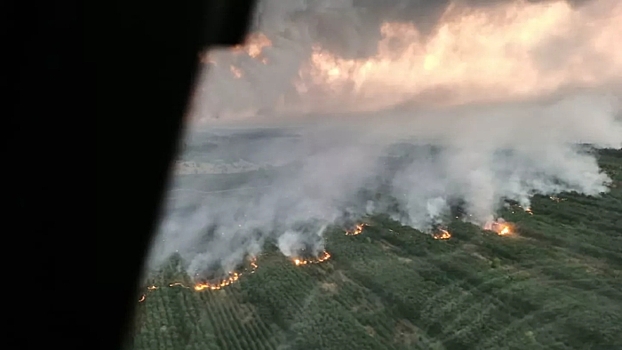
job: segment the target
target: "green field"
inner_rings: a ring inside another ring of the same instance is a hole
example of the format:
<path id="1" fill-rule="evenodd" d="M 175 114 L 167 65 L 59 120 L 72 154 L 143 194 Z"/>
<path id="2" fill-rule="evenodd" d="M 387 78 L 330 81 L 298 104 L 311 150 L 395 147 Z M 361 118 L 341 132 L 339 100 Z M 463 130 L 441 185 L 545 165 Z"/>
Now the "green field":
<path id="1" fill-rule="evenodd" d="M 567 193 L 552 197 L 535 196 L 531 215 L 518 208 L 506 208 L 499 214 L 515 224 L 515 234 L 503 237 L 459 221 L 450 224 L 451 239 L 439 240 L 383 217 L 368 218 L 370 225 L 359 235 L 347 237 L 339 227 L 326 233 L 326 247 L 332 256 L 330 260 L 316 265 L 296 266 L 279 253 L 269 250 L 257 258 L 258 269 L 221 290 L 199 292 L 168 284 L 175 282 L 190 284 L 188 277 L 180 273 L 175 259 L 157 275 L 150 276 L 148 284 L 161 287 L 146 292 L 145 300 L 137 304 L 136 319 L 129 346 L 134 349 L 413 349 L 530 349 L 622 349 L 622 151 L 600 151 L 600 166 L 615 180 L 611 192 L 599 198 Z"/>

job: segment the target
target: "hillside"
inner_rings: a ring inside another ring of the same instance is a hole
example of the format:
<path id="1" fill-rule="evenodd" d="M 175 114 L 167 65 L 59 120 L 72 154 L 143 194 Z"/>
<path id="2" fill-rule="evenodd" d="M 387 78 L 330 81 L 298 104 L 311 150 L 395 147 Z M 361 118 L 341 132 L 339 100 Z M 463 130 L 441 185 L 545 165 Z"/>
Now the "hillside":
<path id="1" fill-rule="evenodd" d="M 189 277 L 181 273 L 176 257 L 144 286 L 144 300 L 138 303 L 135 324 L 129 347 L 135 349 L 444 349 L 450 350 L 489 349 L 622 349 L 622 150 L 599 151 L 599 164 L 614 180 L 610 193 L 599 198 L 567 193 L 551 197 L 535 196 L 530 213 L 512 205 L 499 214 L 515 225 L 512 234 L 501 236 L 457 220 L 448 226 L 451 239 L 436 239 L 381 216 L 366 218 L 367 225 L 359 235 L 345 235 L 343 228 L 334 227 L 326 233 L 326 247 L 331 256 L 326 262 L 298 266 L 271 248 L 257 258 L 255 270 L 249 265 L 237 281 L 219 290 L 193 291 Z"/>

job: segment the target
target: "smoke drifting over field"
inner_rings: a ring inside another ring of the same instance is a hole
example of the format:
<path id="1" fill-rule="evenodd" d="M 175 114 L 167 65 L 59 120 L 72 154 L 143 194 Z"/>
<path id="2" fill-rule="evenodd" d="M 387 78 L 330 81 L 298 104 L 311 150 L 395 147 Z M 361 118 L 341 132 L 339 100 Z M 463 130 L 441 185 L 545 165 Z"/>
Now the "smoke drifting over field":
<path id="1" fill-rule="evenodd" d="M 190 128 L 248 128 L 256 126 L 286 128 L 297 136 L 291 142 L 277 136 L 218 146 L 245 159 L 258 159 L 271 164 L 290 164 L 265 178 L 252 172 L 241 186 L 258 188 L 251 193 L 235 192 L 209 196 L 181 197 L 168 208 L 152 256 L 155 264 L 177 250 L 189 261 L 191 273 L 217 262 L 231 269 L 247 255 L 257 255 L 266 240 L 272 240 L 286 256 L 296 256 L 304 249 L 319 253 L 324 249 L 322 236 L 328 225 L 345 223 L 365 215 L 383 212 L 424 232 L 447 220 L 452 203 L 463 202 L 467 220 L 482 226 L 492 221 L 503 199 L 513 199 L 528 209 L 530 195 L 575 191 L 593 196 L 607 191 L 608 177 L 599 170 L 595 157 L 578 147 L 578 143 L 590 143 L 598 147 L 622 148 L 622 127 L 620 101 L 622 94 L 622 55 L 614 40 L 622 31 L 622 4 L 617 0 L 516 2 L 360 1 L 291 1 L 267 0 L 259 5 L 260 24 L 244 47 L 208 52 L 201 58 L 208 68 L 196 89 L 189 115 Z M 243 142 L 256 142 L 239 156 Z"/>

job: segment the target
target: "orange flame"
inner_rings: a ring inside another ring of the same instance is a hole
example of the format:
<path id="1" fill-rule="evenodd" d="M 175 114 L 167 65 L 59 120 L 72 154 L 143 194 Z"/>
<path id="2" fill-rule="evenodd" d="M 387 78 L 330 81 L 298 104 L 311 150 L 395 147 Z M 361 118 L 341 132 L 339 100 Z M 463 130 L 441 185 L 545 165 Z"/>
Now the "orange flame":
<path id="1" fill-rule="evenodd" d="M 440 232 L 433 234 L 433 238 L 436 240 L 446 240 L 451 238 L 452 237 L 450 233 L 445 229 L 439 229 Z"/>
<path id="2" fill-rule="evenodd" d="M 364 223 L 358 223 L 360 224 L 356 224 L 354 228 L 346 230 L 345 231 L 345 235 L 352 236 L 358 235 L 362 233 L 364 229 L 367 225 Z"/>
<path id="3" fill-rule="evenodd" d="M 218 290 L 230 285 L 238 280 L 241 274 L 236 272 L 231 272 L 229 276 L 217 282 L 210 282 L 198 283 L 193 286 L 195 291 L 212 290 Z"/>
<path id="4" fill-rule="evenodd" d="M 498 234 L 503 236 L 511 233 L 509 226 L 505 225 L 504 224 L 498 233 Z"/>
<path id="5" fill-rule="evenodd" d="M 250 263 L 251 269 L 250 273 L 254 273 L 258 267 L 258 266 L 255 259 L 252 259 Z"/>
<path id="6" fill-rule="evenodd" d="M 296 266 L 300 266 L 310 264 L 316 264 L 321 263 L 329 259 L 330 259 L 331 255 L 327 251 L 323 251 L 318 257 L 314 258 L 307 259 L 299 258 L 295 258 L 292 260 Z"/>
<path id="7" fill-rule="evenodd" d="M 502 221 L 498 221 L 496 222 L 490 222 L 485 224 L 484 229 L 487 230 L 492 231 L 496 233 L 500 236 L 505 236 L 510 235 L 513 233 L 512 229 L 512 225 L 506 222 Z"/>
<path id="8" fill-rule="evenodd" d="M 235 282 L 239 280 L 243 273 L 241 272 L 229 272 L 228 276 L 216 282 L 206 282 L 196 283 L 193 288 L 195 291 L 214 290 L 218 290 L 230 285 Z M 254 273 L 258 266 L 254 257 L 250 261 L 250 273 Z"/>
<path id="9" fill-rule="evenodd" d="M 218 290 L 230 285 L 235 282 L 239 280 L 243 273 L 241 272 L 230 272 L 227 277 L 221 279 L 216 282 L 203 282 L 197 283 L 191 287 L 184 284 L 180 282 L 173 282 L 168 284 L 169 287 L 179 287 L 187 289 L 192 289 L 198 292 L 206 290 Z M 250 260 L 250 273 L 254 273 L 258 267 L 255 257 Z M 160 288 L 154 285 L 146 287 L 148 291 L 152 291 Z M 146 295 L 142 294 L 138 301 L 142 302 L 146 299 Z"/>

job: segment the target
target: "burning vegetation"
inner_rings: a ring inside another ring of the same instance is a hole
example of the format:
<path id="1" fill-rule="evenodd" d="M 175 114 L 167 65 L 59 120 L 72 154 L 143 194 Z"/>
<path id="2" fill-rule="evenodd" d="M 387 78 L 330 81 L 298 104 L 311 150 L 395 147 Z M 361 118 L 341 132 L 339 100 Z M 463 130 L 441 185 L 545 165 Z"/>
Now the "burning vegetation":
<path id="1" fill-rule="evenodd" d="M 218 290 L 230 285 L 238 281 L 242 274 L 247 272 L 252 273 L 258 268 L 256 257 L 252 257 L 248 259 L 249 262 L 248 267 L 242 267 L 236 270 L 238 271 L 230 271 L 225 274 L 224 273 L 224 277 L 213 277 L 216 276 L 223 276 L 218 270 L 213 271 L 205 278 L 199 278 L 198 280 L 192 288 L 196 291 L 213 290 Z"/>
<path id="2" fill-rule="evenodd" d="M 496 233 L 500 236 L 505 236 L 513 234 L 513 225 L 509 223 L 504 221 L 503 219 L 499 219 L 499 220 L 487 223 L 484 227 L 485 230 L 492 231 Z"/>
<path id="3" fill-rule="evenodd" d="M 232 272 L 226 277 L 218 280 L 214 280 L 206 282 L 200 282 L 195 284 L 193 288 L 195 291 L 212 290 L 217 290 L 227 286 L 237 281 L 242 273 Z"/>
<path id="4" fill-rule="evenodd" d="M 452 237 L 450 233 L 447 229 L 440 228 L 439 227 L 438 232 L 433 233 L 432 237 L 436 240 L 447 240 L 451 238 Z"/>
<path id="5" fill-rule="evenodd" d="M 347 229 L 345 231 L 345 235 L 349 236 L 353 236 L 361 234 L 366 226 L 368 225 L 364 223 L 357 223 L 353 228 Z"/>
<path id="6" fill-rule="evenodd" d="M 210 273 L 211 277 L 198 279 L 194 284 L 187 284 L 180 282 L 173 282 L 166 285 L 169 287 L 177 287 L 187 289 L 191 289 L 198 292 L 209 290 L 219 290 L 236 282 L 243 274 L 250 273 L 254 273 L 258 267 L 257 263 L 257 259 L 255 257 L 248 259 L 249 263 L 247 267 L 240 267 L 240 271 L 231 271 L 224 275 L 217 271 Z M 155 285 L 151 285 L 146 288 L 148 292 L 160 289 L 160 287 Z M 145 301 L 146 297 L 146 294 L 141 294 L 138 301 L 139 303 Z M 222 277 L 213 277 L 219 275 Z"/>
<path id="7" fill-rule="evenodd" d="M 325 250 L 316 256 L 305 256 L 303 255 L 292 259 L 293 263 L 297 266 L 299 266 L 311 264 L 316 264 L 321 263 L 330 259 L 331 255 Z"/>
<path id="8" fill-rule="evenodd" d="M 602 322 L 616 317 L 622 295 L 618 276 L 612 270 L 621 267 L 618 257 L 607 253 L 618 243 L 622 191 L 614 191 L 601 197 L 587 198 L 579 193 L 563 193 L 564 202 L 560 205 L 546 195 L 532 198 L 535 215 L 517 215 L 517 223 L 494 219 L 487 226 L 486 237 L 467 237 L 477 231 L 471 220 L 446 227 L 432 227 L 431 234 L 446 228 L 453 237 L 448 241 L 431 242 L 430 237 L 383 214 L 370 217 L 375 229 L 369 240 L 345 237 L 343 229 L 353 227 L 355 221 L 328 231 L 328 250 L 340 256 L 329 263 L 334 269 L 296 268 L 291 261 L 301 249 L 297 245 L 285 260 L 275 246 L 261 257 L 262 270 L 222 293 L 197 293 L 177 260 L 163 265 L 149 280 L 184 283 L 163 283 L 144 289 L 147 301 L 138 305 L 129 345 L 133 350 L 150 350 L 155 348 L 268 349 L 277 347 L 282 330 L 294 324 L 298 336 L 292 337 L 290 346 L 297 349 L 338 348 L 346 342 L 351 349 L 394 348 L 434 345 L 457 348 L 502 348 L 510 345 L 517 349 L 552 348 L 566 343 L 566 348 L 590 348 L 596 340 L 603 348 L 616 349 L 622 328 L 621 322 Z M 534 305 L 549 313 L 547 317 L 533 317 L 523 329 L 508 329 L 508 324 L 521 325 L 526 315 L 533 314 Z M 571 214 L 583 224 L 565 226 L 566 234 L 560 234 L 559 225 Z M 495 283 L 496 288 L 480 288 L 473 297 L 473 284 L 464 281 Z M 373 314 L 373 323 L 360 325 L 354 322 L 363 313 Z M 622 169 L 622 151 L 618 150 L 612 162 Z M 465 320 L 480 320 L 486 329 L 461 323 Z M 529 239 L 515 241 L 512 237 L 518 234 L 519 222 L 524 229 L 519 233 Z M 515 234 L 498 240 L 493 232 L 507 233 L 514 230 Z M 434 282 L 414 288 L 424 278 L 433 278 Z M 320 245 L 306 245 L 320 253 L 325 248 Z M 585 242 L 590 242 L 590 249 L 559 249 L 585 246 Z M 568 315 L 575 315 L 573 326 L 568 328 Z M 436 329 L 436 332 L 418 332 L 418 329 Z M 455 327 L 436 327 L 444 323 Z M 512 312 L 488 312 L 492 309 Z M 422 267 L 415 275 L 414 266 Z M 557 244 L 542 244 L 554 240 Z"/>

